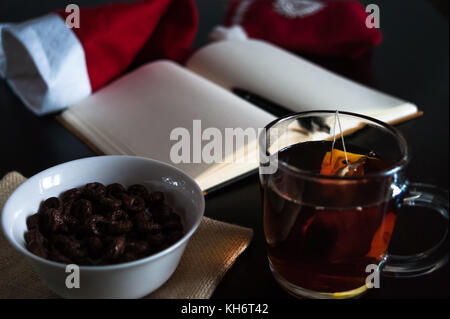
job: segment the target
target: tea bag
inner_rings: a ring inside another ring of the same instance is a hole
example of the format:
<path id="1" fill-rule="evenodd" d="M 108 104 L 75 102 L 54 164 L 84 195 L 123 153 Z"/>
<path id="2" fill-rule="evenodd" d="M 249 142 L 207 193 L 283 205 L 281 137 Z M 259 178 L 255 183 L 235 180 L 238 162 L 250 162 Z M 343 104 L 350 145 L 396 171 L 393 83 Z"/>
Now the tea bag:
<path id="1" fill-rule="evenodd" d="M 364 165 L 368 158 L 366 155 L 364 155 L 347 152 L 342 151 L 338 149 L 334 149 L 330 152 L 327 152 L 324 157 L 322 161 L 321 167 L 320 174 L 324 175 L 347 176 L 364 176 Z"/>
<path id="2" fill-rule="evenodd" d="M 333 140 L 332 147 L 331 151 L 326 153 L 322 161 L 321 169 L 320 174 L 324 175 L 347 176 L 364 176 L 364 165 L 369 157 L 365 155 L 358 154 L 347 152 L 346 149 L 341 125 L 339 117 L 339 113 L 336 109 L 333 131 Z M 340 136 L 342 141 L 343 151 L 334 148 L 336 140 L 336 122 L 338 123 L 340 131 Z"/>

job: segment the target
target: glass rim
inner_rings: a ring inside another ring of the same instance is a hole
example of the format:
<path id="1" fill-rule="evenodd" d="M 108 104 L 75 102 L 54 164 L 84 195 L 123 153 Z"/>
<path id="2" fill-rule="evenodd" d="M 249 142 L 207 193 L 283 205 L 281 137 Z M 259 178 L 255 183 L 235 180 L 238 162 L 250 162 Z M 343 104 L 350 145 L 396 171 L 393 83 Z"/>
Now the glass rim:
<path id="1" fill-rule="evenodd" d="M 279 163 L 284 168 L 288 169 L 294 173 L 301 175 L 303 177 L 318 179 L 346 181 L 357 181 L 366 180 L 372 178 L 377 178 L 391 176 L 404 168 L 409 161 L 409 152 L 406 140 L 402 133 L 396 128 L 389 124 L 380 120 L 365 115 L 352 112 L 342 111 L 337 110 L 341 114 L 360 118 L 374 123 L 388 130 L 397 140 L 399 144 L 401 153 L 401 158 L 387 169 L 361 176 L 345 176 L 325 175 L 298 168 L 282 160 L 276 159 L 277 167 L 280 168 Z M 264 131 L 266 134 L 261 133 L 259 137 L 259 144 L 260 152 L 263 151 L 267 156 L 271 156 L 266 147 L 264 136 L 267 136 L 267 132 L 275 125 L 291 119 L 305 117 L 312 114 L 327 114 L 334 115 L 336 110 L 312 110 L 289 114 L 274 120 L 265 126 Z"/>

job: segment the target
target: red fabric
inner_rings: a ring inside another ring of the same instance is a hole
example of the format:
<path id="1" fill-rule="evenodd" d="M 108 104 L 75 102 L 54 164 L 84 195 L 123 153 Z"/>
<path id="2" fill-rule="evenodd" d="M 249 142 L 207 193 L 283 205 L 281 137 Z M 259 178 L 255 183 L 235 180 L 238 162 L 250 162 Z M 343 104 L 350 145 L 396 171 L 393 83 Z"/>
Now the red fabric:
<path id="1" fill-rule="evenodd" d="M 362 5 L 356 1 L 333 1 L 323 2 L 324 7 L 314 13 L 302 17 L 290 18 L 278 14 L 273 8 L 273 0 L 259 0 L 252 2 L 244 13 L 241 24 L 249 37 L 262 39 L 282 47 L 290 51 L 327 56 L 338 56 L 355 57 L 360 55 L 381 42 L 382 35 L 377 28 L 367 29 L 365 22 L 368 15 Z M 234 0 L 230 5 L 225 24 L 230 27 L 238 6 L 243 0 Z"/>
<path id="2" fill-rule="evenodd" d="M 84 49 L 91 86 L 93 92 L 101 87 L 122 73 L 131 65 L 141 64 L 157 58 L 166 58 L 178 61 L 183 60 L 194 39 L 198 24 L 198 18 L 195 4 L 193 0 L 146 0 L 132 3 L 115 3 L 93 8 L 80 8 L 80 27 L 72 29 L 81 42 Z M 64 19 L 70 14 L 61 10 L 57 12 Z"/>

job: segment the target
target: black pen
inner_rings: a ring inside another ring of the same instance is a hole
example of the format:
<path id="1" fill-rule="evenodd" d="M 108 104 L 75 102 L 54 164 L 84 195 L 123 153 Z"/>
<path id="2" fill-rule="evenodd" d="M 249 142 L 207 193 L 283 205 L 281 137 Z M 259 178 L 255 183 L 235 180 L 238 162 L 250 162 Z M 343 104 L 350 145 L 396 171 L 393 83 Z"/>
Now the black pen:
<path id="1" fill-rule="evenodd" d="M 287 116 L 285 115 L 294 114 L 289 109 L 274 102 L 246 90 L 238 88 L 233 88 L 232 91 L 235 94 L 248 102 L 255 105 L 268 112 L 278 117 Z M 301 126 L 310 131 L 314 131 L 316 130 L 325 132 L 330 133 L 331 129 L 324 121 L 322 117 L 310 117 L 306 118 L 297 120 Z"/>

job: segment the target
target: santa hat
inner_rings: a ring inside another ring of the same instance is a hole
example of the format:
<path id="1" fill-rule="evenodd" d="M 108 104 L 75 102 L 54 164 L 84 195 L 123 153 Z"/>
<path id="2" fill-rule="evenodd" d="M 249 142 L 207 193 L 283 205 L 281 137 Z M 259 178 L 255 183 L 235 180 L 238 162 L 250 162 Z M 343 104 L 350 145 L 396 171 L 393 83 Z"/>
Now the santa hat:
<path id="1" fill-rule="evenodd" d="M 373 20 L 358 1 L 330 0 L 321 1 L 312 0 L 233 0 L 229 7 L 225 22 L 225 27 L 217 27 L 210 36 L 215 40 L 234 38 L 234 39 L 257 38 L 273 43 L 290 51 L 301 53 L 314 54 L 325 56 L 357 57 L 381 42 L 382 34 L 377 28 L 373 28 Z"/>
<path id="2" fill-rule="evenodd" d="M 196 8 L 193 0 L 146 0 L 132 3 L 116 3 L 94 8 L 81 9 L 79 15 L 79 28 L 77 28 L 72 15 L 73 11 L 66 12 L 62 10 L 21 23 L 1 26 L 0 71 L 14 91 L 33 112 L 39 115 L 54 112 L 75 103 L 88 96 L 133 66 L 159 58 L 166 58 L 178 61 L 182 61 L 188 52 L 196 33 L 198 21 Z"/>

